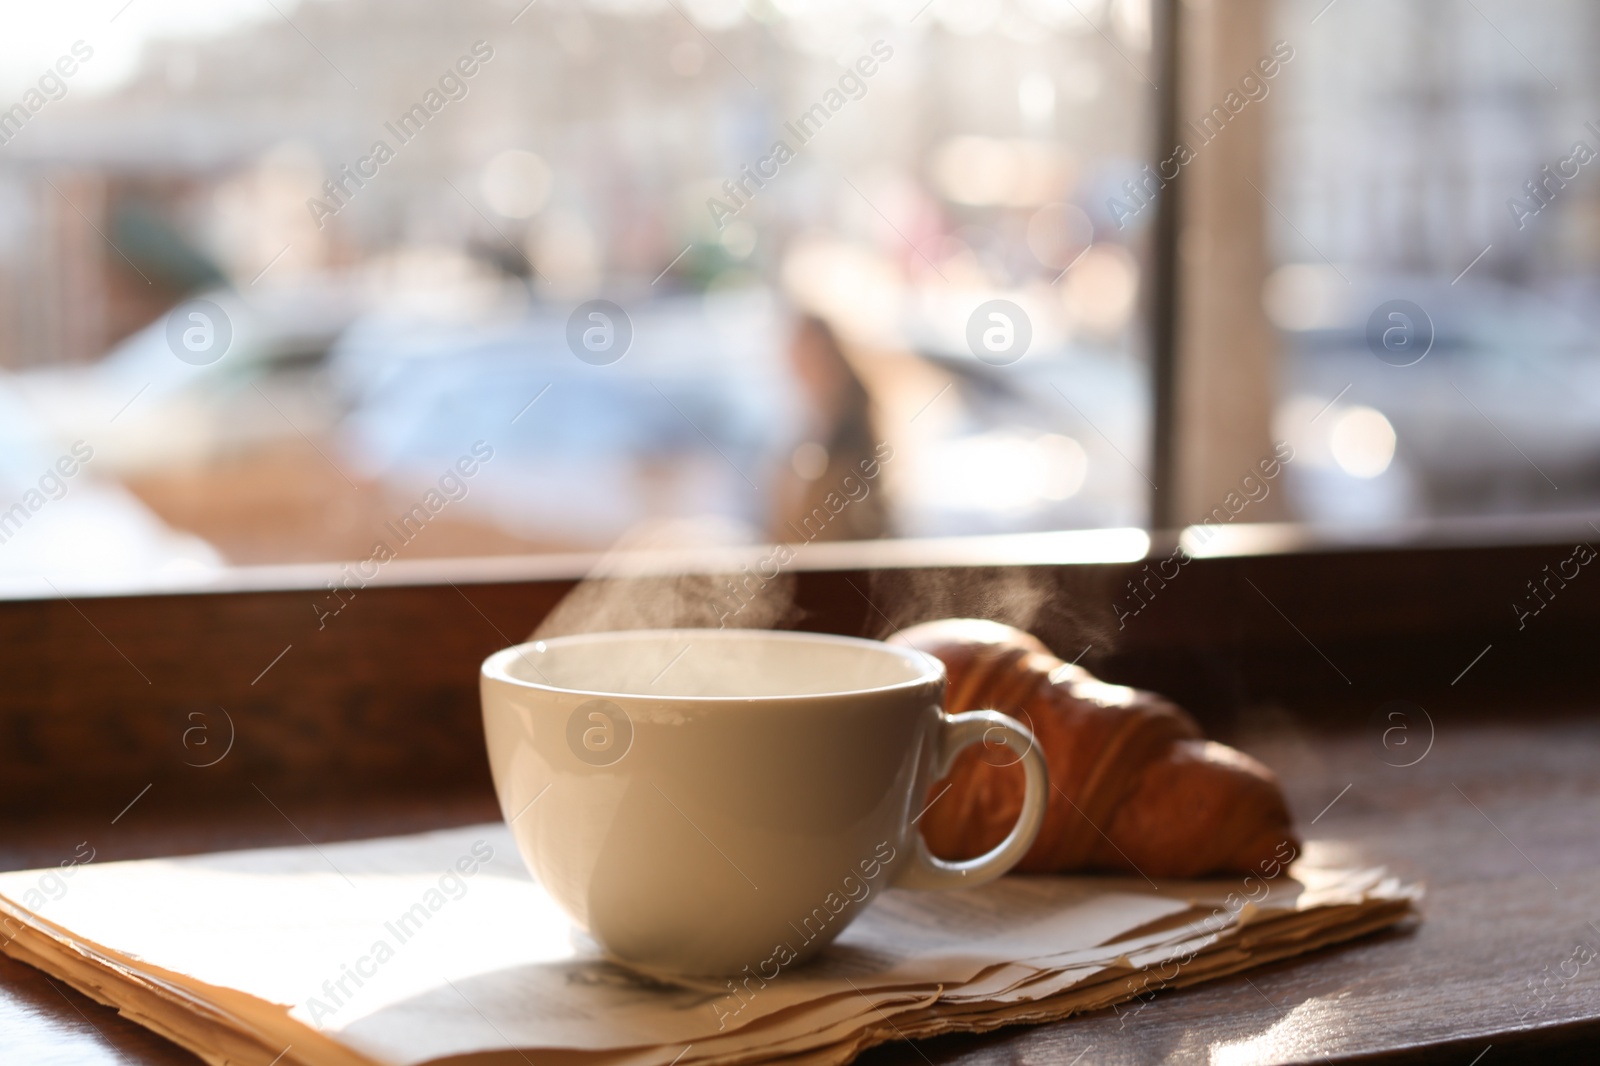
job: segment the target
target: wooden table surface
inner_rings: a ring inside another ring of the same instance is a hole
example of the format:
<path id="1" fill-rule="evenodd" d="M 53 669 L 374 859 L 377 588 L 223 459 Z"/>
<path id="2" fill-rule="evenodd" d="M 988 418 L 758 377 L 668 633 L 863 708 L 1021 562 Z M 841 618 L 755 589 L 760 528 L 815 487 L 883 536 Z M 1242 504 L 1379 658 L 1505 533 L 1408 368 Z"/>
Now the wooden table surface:
<path id="1" fill-rule="evenodd" d="M 1600 722 L 1581 717 L 1428 722 L 1417 716 L 1383 742 L 1398 720 L 1376 720 L 1357 732 L 1321 736 L 1269 715 L 1257 718 L 1239 744 L 1280 769 L 1302 830 L 1322 853 L 1358 863 L 1380 863 L 1427 886 L 1421 923 L 1201 986 L 1159 994 L 1135 1013 L 1105 1011 L 1055 1024 L 873 1049 L 861 1063 L 1133 1063 L 1448 1062 L 1492 1066 L 1538 1054 L 1543 1062 L 1592 1061 L 1600 1037 L 1600 861 Z M 99 861 L 260 845 L 331 841 L 464 824 L 497 816 L 489 795 L 285 802 L 279 813 L 252 792 L 233 807 L 211 803 L 203 810 L 139 803 L 121 816 L 43 815 L 0 831 L 0 870 L 55 865 L 88 839 Z M 194 1065 L 196 1058 L 38 972 L 0 956 L 0 1063 Z"/>

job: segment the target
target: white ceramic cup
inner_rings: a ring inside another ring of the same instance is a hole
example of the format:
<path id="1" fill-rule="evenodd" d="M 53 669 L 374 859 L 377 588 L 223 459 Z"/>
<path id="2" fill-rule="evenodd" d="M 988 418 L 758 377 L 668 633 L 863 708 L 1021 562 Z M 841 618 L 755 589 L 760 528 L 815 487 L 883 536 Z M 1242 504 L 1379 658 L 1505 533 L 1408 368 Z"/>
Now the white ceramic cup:
<path id="1" fill-rule="evenodd" d="M 1027 853 L 1043 819 L 1048 789 L 1046 761 L 1023 724 L 991 710 L 947 715 L 942 710 L 945 671 L 937 658 L 870 640 L 791 632 L 690 629 L 599 633 L 554 638 L 503 649 L 483 662 L 480 685 L 488 754 L 501 807 L 529 869 L 561 907 L 612 956 L 645 969 L 682 974 L 770 973 L 812 955 L 833 939 L 884 888 L 945 889 L 975 886 L 1001 876 Z M 1021 817 L 1000 846 L 971 861 L 947 862 L 930 855 L 916 826 L 932 783 L 945 775 L 959 751 L 979 741 L 1008 747 L 1027 773 Z"/>

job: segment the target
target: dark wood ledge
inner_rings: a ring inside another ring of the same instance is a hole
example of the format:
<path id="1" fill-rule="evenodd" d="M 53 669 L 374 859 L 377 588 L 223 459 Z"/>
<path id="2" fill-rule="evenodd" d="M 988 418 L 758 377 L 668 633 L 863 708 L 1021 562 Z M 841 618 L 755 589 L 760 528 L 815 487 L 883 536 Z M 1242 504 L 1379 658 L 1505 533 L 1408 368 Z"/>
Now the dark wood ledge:
<path id="1" fill-rule="evenodd" d="M 1173 538 L 1126 530 L 946 541 L 806 546 L 731 624 L 765 624 L 878 636 L 927 618 L 968 613 L 1019 623 L 1110 680 L 1157 689 L 1185 704 L 1213 729 L 1227 735 L 1248 707 L 1279 706 L 1318 724 L 1361 723 L 1390 700 L 1412 701 L 1436 713 L 1500 712 L 1531 691 L 1545 706 L 1580 703 L 1600 680 L 1600 659 L 1588 650 L 1600 613 L 1600 570 L 1582 567 L 1537 615 L 1520 619 L 1513 604 L 1530 603 L 1529 586 L 1569 559 L 1587 521 L 1529 530 L 1531 542 L 1477 544 L 1418 534 L 1404 545 L 1316 541 L 1285 527 L 1229 529 L 1180 566 Z M 79 807 L 113 814 L 148 784 L 152 801 L 224 802 L 258 787 L 308 795 L 483 787 L 486 781 L 476 694 L 476 666 L 491 650 L 529 637 L 597 560 L 510 559 L 391 565 L 364 587 L 331 594 L 340 567 L 236 571 L 203 586 L 0 601 L 0 812 Z M 706 554 L 605 560 L 585 591 L 613 609 L 586 624 L 715 624 L 730 611 L 726 582 L 761 554 Z"/>

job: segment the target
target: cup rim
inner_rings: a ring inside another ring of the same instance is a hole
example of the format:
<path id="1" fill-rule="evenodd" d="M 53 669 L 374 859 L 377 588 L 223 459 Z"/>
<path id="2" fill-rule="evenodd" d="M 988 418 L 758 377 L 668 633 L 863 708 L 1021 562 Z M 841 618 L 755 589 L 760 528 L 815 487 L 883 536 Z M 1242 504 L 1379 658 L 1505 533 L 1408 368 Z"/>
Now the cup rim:
<path id="1" fill-rule="evenodd" d="M 615 701 L 692 704 L 785 703 L 849 698 L 896 693 L 946 681 L 944 663 L 926 652 L 870 639 L 804 631 L 683 627 L 621 630 L 574 634 L 523 642 L 494 652 L 484 660 L 479 671 L 482 678 L 537 691 L 578 697 L 599 698 Z M 918 676 L 889 684 L 810 693 L 791 693 L 768 695 L 684 695 L 610 691 L 565 686 L 518 677 L 509 673 L 509 664 L 531 648 L 606 642 L 634 638 L 666 636 L 724 641 L 771 639 L 796 643 L 831 644 L 854 647 L 877 654 L 889 653 L 920 668 Z"/>

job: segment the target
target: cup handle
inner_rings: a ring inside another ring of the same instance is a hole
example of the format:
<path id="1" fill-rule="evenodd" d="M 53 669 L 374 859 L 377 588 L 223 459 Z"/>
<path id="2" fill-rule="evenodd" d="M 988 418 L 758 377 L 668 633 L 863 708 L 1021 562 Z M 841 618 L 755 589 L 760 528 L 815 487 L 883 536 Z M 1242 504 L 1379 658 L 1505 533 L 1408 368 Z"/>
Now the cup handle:
<path id="1" fill-rule="evenodd" d="M 952 715 L 942 713 L 932 780 L 945 778 L 961 751 L 973 744 L 996 738 L 1017 755 L 1025 773 L 1025 791 L 1021 811 L 1007 838 L 986 854 L 966 861 L 947 861 L 932 855 L 915 824 L 910 827 L 912 859 L 894 883 L 898 887 L 925 890 L 943 890 L 973 887 L 996 879 L 1010 870 L 1030 849 L 1042 825 L 1048 800 L 1048 764 L 1031 731 L 1013 718 L 992 710 L 978 710 Z"/>

